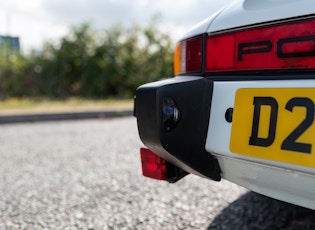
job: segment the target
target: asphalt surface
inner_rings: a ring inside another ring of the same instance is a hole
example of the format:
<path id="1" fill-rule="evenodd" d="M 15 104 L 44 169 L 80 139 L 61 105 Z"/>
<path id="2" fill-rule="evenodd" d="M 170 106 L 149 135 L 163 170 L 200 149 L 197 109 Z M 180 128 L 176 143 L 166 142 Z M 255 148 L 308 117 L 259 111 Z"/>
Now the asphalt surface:
<path id="1" fill-rule="evenodd" d="M 131 117 L 126 118 L 68 121 L 37 123 L 9 124 L 0 125 L 0 229 L 141 229 L 313 229 L 315 215 L 312 211 L 267 198 L 250 192 L 245 189 L 226 181 L 215 182 L 192 175 L 187 176 L 175 184 L 170 184 L 160 181 L 151 180 L 142 176 L 138 149 L 142 145 L 138 137 L 135 118 Z"/>

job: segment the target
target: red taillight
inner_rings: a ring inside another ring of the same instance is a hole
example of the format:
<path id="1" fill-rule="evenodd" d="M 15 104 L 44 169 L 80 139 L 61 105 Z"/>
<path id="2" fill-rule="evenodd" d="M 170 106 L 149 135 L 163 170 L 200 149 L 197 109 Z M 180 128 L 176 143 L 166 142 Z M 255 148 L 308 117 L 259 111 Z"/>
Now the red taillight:
<path id="1" fill-rule="evenodd" d="M 166 167 L 166 161 L 158 156 L 153 152 L 150 150 L 146 148 L 141 148 L 140 151 L 142 166 L 142 170 L 143 176 L 159 180 L 167 180 Z"/>
<path id="2" fill-rule="evenodd" d="M 234 66 L 234 36 L 230 35 L 226 35 L 228 36 L 219 36 L 208 38 L 206 44 L 207 48 L 206 52 L 207 54 L 206 61 L 206 69 L 207 71 L 216 70 L 221 70 L 232 69 Z"/>
<path id="3" fill-rule="evenodd" d="M 179 74 L 188 73 L 200 72 L 202 67 L 202 37 L 200 36 L 201 37 L 197 37 L 182 41 L 176 46 L 174 57 L 174 71 L 175 75 Z"/>
<path id="4" fill-rule="evenodd" d="M 278 70 L 307 69 L 315 69 L 315 19 L 280 24 L 262 27 L 255 29 L 250 29 L 217 35 L 211 35 L 207 38 L 206 45 L 206 72 L 212 72 L 235 71 L 260 70 Z"/>
<path id="5" fill-rule="evenodd" d="M 193 72 L 197 72 L 201 71 L 202 57 L 201 50 L 202 52 L 202 39 L 201 37 L 197 37 L 186 41 L 186 72 L 188 73 Z"/>

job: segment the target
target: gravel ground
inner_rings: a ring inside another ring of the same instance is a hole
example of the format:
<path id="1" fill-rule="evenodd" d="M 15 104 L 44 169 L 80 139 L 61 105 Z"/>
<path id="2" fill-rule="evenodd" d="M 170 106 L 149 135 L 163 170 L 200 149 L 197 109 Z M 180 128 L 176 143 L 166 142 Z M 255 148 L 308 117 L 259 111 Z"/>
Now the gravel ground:
<path id="1" fill-rule="evenodd" d="M 134 118 L 121 118 L 108 120 L 95 120 L 4 125 L 0 126 L 0 229 L 162 229 L 273 229 L 269 226 L 287 229 L 288 225 L 301 227 L 301 222 L 306 223 L 311 227 L 311 221 L 304 221 L 305 216 L 315 216 L 311 211 L 277 201 L 252 193 L 247 193 L 246 189 L 225 181 L 219 183 L 189 175 L 175 184 L 152 180 L 142 177 L 138 150 L 141 145 L 136 129 L 136 122 Z"/>

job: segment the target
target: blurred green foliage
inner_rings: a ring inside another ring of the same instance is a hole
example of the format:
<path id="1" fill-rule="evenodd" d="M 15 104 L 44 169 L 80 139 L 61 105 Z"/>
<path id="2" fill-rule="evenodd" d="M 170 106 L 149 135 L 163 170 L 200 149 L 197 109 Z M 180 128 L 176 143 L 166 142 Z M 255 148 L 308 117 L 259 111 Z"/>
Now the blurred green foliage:
<path id="1" fill-rule="evenodd" d="M 173 72 L 173 44 L 170 35 L 160 32 L 154 20 L 148 27 L 142 28 L 135 26 L 127 29 L 121 26 L 115 26 L 102 32 L 93 30 L 90 24 L 86 23 L 73 27 L 68 35 L 60 39 L 57 44 L 46 42 L 41 51 L 34 51 L 26 55 L 13 53 L 0 58 L 0 100 L 9 97 L 38 97 L 65 98 L 73 96 L 86 97 L 117 97 L 124 98 L 133 96 L 137 87 L 144 83 L 171 76 Z"/>

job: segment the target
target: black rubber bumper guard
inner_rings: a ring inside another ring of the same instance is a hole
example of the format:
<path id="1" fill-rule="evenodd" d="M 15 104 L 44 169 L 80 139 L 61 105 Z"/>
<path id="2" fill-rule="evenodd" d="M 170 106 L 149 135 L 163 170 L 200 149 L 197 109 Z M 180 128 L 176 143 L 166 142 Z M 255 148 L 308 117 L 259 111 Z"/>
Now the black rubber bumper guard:
<path id="1" fill-rule="evenodd" d="M 139 135 L 143 143 L 156 154 L 162 158 L 187 172 L 212 179 L 218 181 L 221 179 L 220 170 L 217 160 L 205 150 L 205 146 L 209 121 L 211 103 L 213 86 L 213 82 L 205 78 L 199 77 L 189 77 L 182 76 L 143 85 L 138 88 L 136 92 L 135 103 L 135 114 L 137 120 Z"/>

